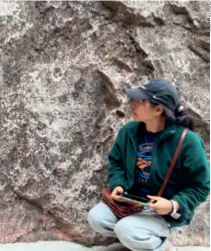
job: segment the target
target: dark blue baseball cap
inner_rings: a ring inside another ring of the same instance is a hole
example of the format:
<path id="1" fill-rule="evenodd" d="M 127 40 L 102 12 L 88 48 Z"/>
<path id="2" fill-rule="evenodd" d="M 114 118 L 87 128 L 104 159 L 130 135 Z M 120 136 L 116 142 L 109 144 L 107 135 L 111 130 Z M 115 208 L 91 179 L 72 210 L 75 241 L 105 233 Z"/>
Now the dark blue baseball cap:
<path id="1" fill-rule="evenodd" d="M 179 104 L 179 94 L 177 88 L 170 81 L 162 79 L 153 79 L 146 82 L 146 83 L 135 88 L 127 88 L 124 90 L 126 94 L 130 99 L 135 100 L 150 100 L 155 104 L 159 105 L 160 104 L 174 111 L 176 110 Z"/>

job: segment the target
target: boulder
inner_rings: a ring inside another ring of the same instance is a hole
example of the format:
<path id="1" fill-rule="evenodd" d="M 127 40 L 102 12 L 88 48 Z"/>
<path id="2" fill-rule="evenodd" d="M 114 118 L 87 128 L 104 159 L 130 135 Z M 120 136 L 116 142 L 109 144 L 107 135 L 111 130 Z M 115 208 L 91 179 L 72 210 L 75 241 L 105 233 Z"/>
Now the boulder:
<path id="1" fill-rule="evenodd" d="M 49 1 L 27 2 L 4 2 L 0 3 L 0 123 L 0 172 L 0 222 L 0 243 L 45 240 L 68 240 L 89 244 L 105 244 L 115 241 L 94 233 L 87 223 L 87 212 L 100 200 L 102 189 L 107 185 L 107 157 L 120 127 L 132 119 L 131 113 L 123 89 L 127 87 L 134 87 L 151 78 L 165 78 L 174 82 L 181 89 L 182 101 L 188 108 L 197 125 L 197 131 L 205 140 L 207 152 L 209 155 L 209 44 L 209 1 L 158 2 L 148 1 L 140 2 L 136 1 L 62 2 Z M 200 206 L 191 225 L 174 233 L 172 237 L 178 245 L 209 245 L 209 200 Z"/>

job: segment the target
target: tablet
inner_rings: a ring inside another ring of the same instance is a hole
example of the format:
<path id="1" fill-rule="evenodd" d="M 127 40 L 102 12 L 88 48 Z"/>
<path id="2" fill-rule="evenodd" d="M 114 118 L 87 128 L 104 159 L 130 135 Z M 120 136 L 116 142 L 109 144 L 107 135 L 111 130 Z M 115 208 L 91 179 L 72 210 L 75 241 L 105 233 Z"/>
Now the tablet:
<path id="1" fill-rule="evenodd" d="M 149 198 L 143 197 L 139 197 L 131 194 L 125 193 L 124 192 L 121 196 L 121 198 L 125 201 L 131 201 L 136 202 L 144 206 L 147 206 L 151 204 L 152 202 Z"/>

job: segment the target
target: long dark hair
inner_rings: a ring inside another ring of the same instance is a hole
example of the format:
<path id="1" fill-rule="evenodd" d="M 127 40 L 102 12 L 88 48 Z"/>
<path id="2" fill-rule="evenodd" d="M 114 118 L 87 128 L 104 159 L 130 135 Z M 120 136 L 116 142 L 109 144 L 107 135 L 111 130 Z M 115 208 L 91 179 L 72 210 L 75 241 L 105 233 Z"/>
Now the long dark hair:
<path id="1" fill-rule="evenodd" d="M 181 125 L 188 128 L 193 131 L 194 131 L 195 127 L 194 122 L 190 116 L 189 116 L 187 108 L 183 107 L 180 109 L 178 108 L 182 106 L 180 104 L 176 110 L 177 111 L 172 111 L 172 110 L 168 108 L 163 105 L 162 104 L 163 110 L 163 114 L 166 118 L 167 119 L 166 123 L 169 124 L 176 124 Z M 160 105 L 153 100 L 149 100 L 151 105 L 154 106 Z"/>

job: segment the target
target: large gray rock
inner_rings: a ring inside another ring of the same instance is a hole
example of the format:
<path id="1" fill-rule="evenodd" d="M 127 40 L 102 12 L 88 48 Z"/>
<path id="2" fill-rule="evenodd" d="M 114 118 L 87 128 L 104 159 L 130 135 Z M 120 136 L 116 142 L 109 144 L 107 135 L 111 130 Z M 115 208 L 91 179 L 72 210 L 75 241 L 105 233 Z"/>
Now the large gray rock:
<path id="1" fill-rule="evenodd" d="M 135 86 L 140 82 L 144 82 L 149 78 L 166 78 L 172 80 L 181 89 L 183 102 L 188 106 L 197 126 L 197 130 L 207 143 L 209 142 L 209 1 L 171 2 L 164 1 L 154 2 L 110 2 L 103 2 L 0 2 L 0 136 L 1 140 L 0 153 L 0 168 L 1 172 L 0 185 L 0 242 L 30 241 L 55 239 L 72 240 L 85 243 L 106 243 L 114 241 L 95 234 L 88 225 L 86 219 L 88 210 L 99 201 L 103 187 L 107 185 L 107 155 L 114 141 L 118 129 L 132 118 L 122 88 Z M 185 229 L 176 231 L 172 236 L 177 244 L 186 245 L 209 245 L 209 201 L 198 207 L 193 223 Z M 208 152 L 210 146 L 206 144 Z"/>

